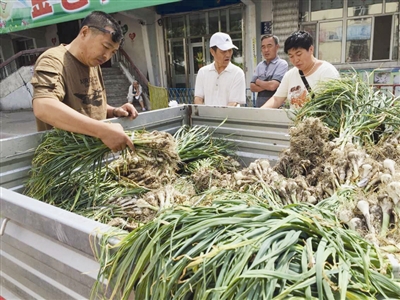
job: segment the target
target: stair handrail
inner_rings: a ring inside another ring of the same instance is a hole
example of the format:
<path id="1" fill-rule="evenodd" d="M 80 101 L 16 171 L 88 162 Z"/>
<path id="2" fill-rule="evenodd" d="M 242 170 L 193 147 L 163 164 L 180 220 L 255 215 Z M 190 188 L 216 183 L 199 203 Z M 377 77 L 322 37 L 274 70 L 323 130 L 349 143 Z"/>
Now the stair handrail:
<path id="1" fill-rule="evenodd" d="M 12 73 L 12 67 L 10 68 L 10 72 L 7 71 L 7 68 L 21 56 L 30 55 L 40 54 L 49 49 L 53 47 L 42 47 L 40 48 L 31 49 L 25 50 L 19 51 L 19 52 L 13 55 L 0 64 L 0 80 L 4 79 L 5 78 Z M 18 67 L 23 67 L 21 66 L 16 66 L 15 72 Z"/>
<path id="2" fill-rule="evenodd" d="M 33 54 L 42 53 L 52 47 L 40 47 L 42 48 L 38 48 L 25 50 L 20 51 L 9 58 L 0 64 L 0 69 L 6 66 L 18 58 L 23 55 L 29 54 Z"/>
<path id="3" fill-rule="evenodd" d="M 128 69 L 131 74 L 132 74 L 142 87 L 142 91 L 147 95 L 149 95 L 148 84 L 149 82 L 146 77 L 140 70 L 133 62 L 133 61 L 130 57 L 126 52 L 126 51 L 120 48 L 118 52 L 117 51 L 118 61 L 119 61 L 123 63 Z"/>

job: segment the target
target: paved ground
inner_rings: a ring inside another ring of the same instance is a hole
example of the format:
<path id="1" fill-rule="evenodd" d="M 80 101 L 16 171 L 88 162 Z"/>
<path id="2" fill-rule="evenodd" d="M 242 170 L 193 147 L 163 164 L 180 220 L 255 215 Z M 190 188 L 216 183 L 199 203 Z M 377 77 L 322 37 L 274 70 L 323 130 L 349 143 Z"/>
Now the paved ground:
<path id="1" fill-rule="evenodd" d="M 26 134 L 37 132 L 36 127 L 36 123 L 34 115 L 32 110 L 19 110 L 17 111 L 0 111 L 0 139 L 2 139 L 16 136 Z"/>

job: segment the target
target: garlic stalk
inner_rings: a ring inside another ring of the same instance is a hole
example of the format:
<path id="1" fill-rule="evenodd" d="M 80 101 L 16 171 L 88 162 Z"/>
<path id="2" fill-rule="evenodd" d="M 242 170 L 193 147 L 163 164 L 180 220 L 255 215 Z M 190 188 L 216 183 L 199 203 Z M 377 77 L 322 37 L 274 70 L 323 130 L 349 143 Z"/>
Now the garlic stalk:
<path id="1" fill-rule="evenodd" d="M 395 217 L 397 221 L 400 217 L 400 182 L 396 181 L 395 181 L 388 184 L 386 190 L 388 195 L 392 200 L 394 205 L 393 206 Z"/>
<path id="2" fill-rule="evenodd" d="M 159 208 L 152 205 L 151 205 L 144 200 L 142 199 L 138 199 L 136 203 L 137 207 L 143 208 L 147 208 L 152 210 L 154 211 L 158 211 L 159 209 Z"/>
<path id="3" fill-rule="evenodd" d="M 350 160 L 351 164 L 353 168 L 353 173 L 354 179 L 358 178 L 359 176 L 359 168 L 362 164 L 365 156 L 363 152 L 355 150 L 348 152 L 348 157 Z"/>
<path id="4" fill-rule="evenodd" d="M 386 197 L 380 202 L 380 204 L 382 211 L 382 224 L 380 233 L 380 237 L 386 237 L 388 228 L 389 227 L 390 217 L 390 213 L 393 205 L 391 201 Z"/>
<path id="5" fill-rule="evenodd" d="M 366 221 L 367 226 L 370 232 L 370 233 L 375 234 L 375 230 L 373 226 L 372 225 L 369 210 L 369 202 L 365 200 L 359 200 L 357 204 L 357 208 L 362 212 Z"/>

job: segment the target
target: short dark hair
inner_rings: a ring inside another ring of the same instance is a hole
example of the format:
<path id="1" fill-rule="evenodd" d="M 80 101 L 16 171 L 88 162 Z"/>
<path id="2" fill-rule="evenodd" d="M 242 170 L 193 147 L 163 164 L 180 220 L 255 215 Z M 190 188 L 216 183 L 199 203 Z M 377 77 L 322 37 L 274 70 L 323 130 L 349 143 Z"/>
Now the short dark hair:
<path id="1" fill-rule="evenodd" d="M 280 44 L 279 43 L 279 38 L 276 36 L 272 34 L 267 34 L 261 37 L 261 42 L 265 39 L 273 37 L 271 38 L 273 38 L 276 45 Z"/>
<path id="2" fill-rule="evenodd" d="M 284 51 L 287 55 L 290 49 L 295 49 L 302 48 L 306 50 L 310 50 L 309 49 L 313 44 L 313 38 L 309 32 L 300 30 L 293 33 L 287 38 L 284 44 Z"/>
<path id="3" fill-rule="evenodd" d="M 92 27 L 97 29 L 103 32 L 107 32 L 109 31 L 104 28 L 108 26 L 112 28 L 112 31 L 109 32 L 112 36 L 112 40 L 115 42 L 119 42 L 122 45 L 124 39 L 122 30 L 120 25 L 110 14 L 100 11 L 92 11 L 89 15 L 85 17 L 81 24 L 81 28 L 85 26 Z"/>

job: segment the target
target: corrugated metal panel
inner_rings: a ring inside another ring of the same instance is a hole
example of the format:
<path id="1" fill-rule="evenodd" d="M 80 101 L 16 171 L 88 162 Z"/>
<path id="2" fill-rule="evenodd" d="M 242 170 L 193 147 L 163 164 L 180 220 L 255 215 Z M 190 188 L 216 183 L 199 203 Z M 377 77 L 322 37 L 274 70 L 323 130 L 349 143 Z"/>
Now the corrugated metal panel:
<path id="1" fill-rule="evenodd" d="M 299 0 L 273 0 L 273 32 L 280 40 L 280 45 L 279 56 L 284 59 L 288 60 L 288 56 L 284 53 L 283 48 L 284 42 L 289 35 L 298 29 L 299 23 Z"/>
<path id="2" fill-rule="evenodd" d="M 278 157 L 280 152 L 289 146 L 289 142 L 288 129 L 291 123 L 287 115 L 286 111 L 273 109 L 245 108 L 237 109 L 228 107 L 215 109 L 214 107 L 200 106 L 193 106 L 193 110 L 191 116 L 192 125 L 199 125 L 204 124 L 216 129 L 215 136 L 220 137 L 227 137 L 238 146 L 238 153 L 244 164 L 246 165 L 258 158 L 268 158 L 273 165 Z M 221 122 L 226 119 L 225 123 L 221 126 Z"/>
<path id="3" fill-rule="evenodd" d="M 1 261 L 1 285 L 23 299 L 35 298 L 33 299 L 85 299 L 89 298 L 90 292 L 97 275 L 99 267 L 98 263 L 94 260 L 90 244 L 91 236 L 95 235 L 98 231 L 107 230 L 108 226 L 22 195 L 0 187 L 1 219 L 2 224 L 7 221 L 1 241 L 0 257 Z"/>
<path id="4" fill-rule="evenodd" d="M 10 189 L 0 188 L 1 223 L 6 222 L 4 235 L 0 237 L 0 258 L 1 262 L 0 289 L 5 289 L 22 299 L 88 299 L 99 268 L 98 264 L 94 259 L 90 242 L 96 234 L 109 228 L 105 225 L 25 196 L 12 190 L 21 190 L 23 181 L 26 180 L 34 150 L 38 144 L 42 133 L 29 135 L 3 140 L 0 163 L 1 171 L 1 182 Z M 216 136 L 227 136 L 238 145 L 238 153 L 245 164 L 259 157 L 266 157 L 274 161 L 278 156 L 280 151 L 289 145 L 288 128 L 291 123 L 285 111 L 253 108 L 219 108 L 203 106 L 191 106 L 187 105 L 140 114 L 137 120 L 131 121 L 124 119 L 112 120 L 120 123 L 126 128 L 166 131 L 173 133 L 184 124 L 207 125 L 214 129 Z"/>

